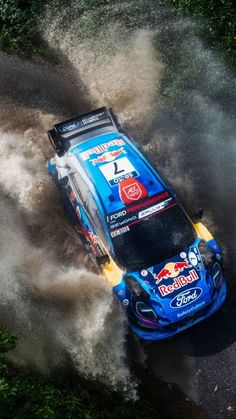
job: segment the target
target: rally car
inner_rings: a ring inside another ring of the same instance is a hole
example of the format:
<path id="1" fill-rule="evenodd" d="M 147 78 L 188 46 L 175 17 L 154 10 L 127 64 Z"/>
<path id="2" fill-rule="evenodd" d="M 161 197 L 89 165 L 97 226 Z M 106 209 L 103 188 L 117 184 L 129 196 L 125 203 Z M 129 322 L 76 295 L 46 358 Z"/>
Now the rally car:
<path id="1" fill-rule="evenodd" d="M 226 284 L 222 274 L 221 253 L 219 246 L 205 226 L 195 217 L 191 220 L 177 199 L 175 194 L 169 186 L 154 169 L 140 149 L 121 128 L 112 111 L 104 107 L 57 124 L 47 133 L 56 155 L 48 163 L 48 169 L 59 189 L 66 211 L 76 230 L 89 249 L 101 272 L 113 288 L 114 294 L 126 310 L 130 328 L 140 337 L 147 340 L 159 340 L 173 335 L 195 324 L 214 313 L 224 302 L 226 295 Z"/>

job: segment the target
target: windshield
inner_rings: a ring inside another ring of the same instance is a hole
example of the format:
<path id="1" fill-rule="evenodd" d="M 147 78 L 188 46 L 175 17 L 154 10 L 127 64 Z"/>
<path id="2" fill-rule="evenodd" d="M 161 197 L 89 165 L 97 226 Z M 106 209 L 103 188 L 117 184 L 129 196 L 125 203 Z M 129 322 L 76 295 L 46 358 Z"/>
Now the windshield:
<path id="1" fill-rule="evenodd" d="M 185 248 L 190 246 L 196 238 L 196 234 L 190 221 L 184 212 L 177 204 L 161 212 L 153 215 L 140 221 L 124 227 L 123 233 L 112 238 L 115 253 L 117 258 L 117 262 L 128 270 L 137 270 L 157 264 L 179 253 Z"/>

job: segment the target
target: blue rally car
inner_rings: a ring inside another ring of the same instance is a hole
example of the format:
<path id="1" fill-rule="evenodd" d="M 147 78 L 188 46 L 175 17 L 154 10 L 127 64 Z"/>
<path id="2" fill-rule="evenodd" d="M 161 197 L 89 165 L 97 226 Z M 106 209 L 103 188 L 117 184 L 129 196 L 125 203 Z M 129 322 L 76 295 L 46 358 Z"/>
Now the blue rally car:
<path id="1" fill-rule="evenodd" d="M 195 324 L 214 313 L 224 302 L 226 295 L 226 284 L 222 274 L 221 253 L 217 243 L 207 229 L 196 216 L 191 220 L 177 199 L 173 191 L 157 173 L 140 150 L 121 128 L 112 111 L 104 107 L 55 125 L 48 133 L 50 141 L 55 151 L 55 156 L 48 163 L 49 171 L 57 185 L 63 200 L 66 211 L 78 233 L 91 252 L 101 272 L 113 288 L 114 293 L 123 306 L 127 313 L 130 328 L 140 337 L 147 340 L 159 340 L 173 335 Z"/>

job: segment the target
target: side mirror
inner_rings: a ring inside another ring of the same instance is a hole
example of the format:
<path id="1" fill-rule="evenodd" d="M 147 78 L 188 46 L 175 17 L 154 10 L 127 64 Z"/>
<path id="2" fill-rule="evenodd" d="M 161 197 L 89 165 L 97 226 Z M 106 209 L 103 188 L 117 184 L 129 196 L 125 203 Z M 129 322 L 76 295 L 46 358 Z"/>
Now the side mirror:
<path id="1" fill-rule="evenodd" d="M 191 218 L 194 223 L 199 222 L 202 218 L 203 214 L 203 210 L 201 207 L 196 213 L 192 214 Z"/>
<path id="2" fill-rule="evenodd" d="M 105 255 L 96 257 L 96 260 L 99 265 L 103 265 L 107 263 L 109 263 L 110 259 L 108 255 L 107 254 Z"/>

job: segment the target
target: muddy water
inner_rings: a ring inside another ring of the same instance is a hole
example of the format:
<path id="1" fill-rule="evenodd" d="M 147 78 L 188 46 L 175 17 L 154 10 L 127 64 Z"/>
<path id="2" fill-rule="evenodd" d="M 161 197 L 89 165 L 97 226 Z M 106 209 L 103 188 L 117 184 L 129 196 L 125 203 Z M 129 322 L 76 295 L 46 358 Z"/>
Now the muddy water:
<path id="1" fill-rule="evenodd" d="M 136 138 L 145 145 L 145 150 L 152 162 L 171 184 L 190 213 L 195 212 L 201 206 L 204 210 L 204 221 L 223 247 L 226 274 L 230 291 L 229 298 L 223 310 L 218 315 L 176 338 L 174 342 L 164 342 L 145 347 L 147 367 L 157 376 L 177 384 L 213 417 L 224 417 L 234 413 L 227 407 L 236 405 L 234 390 L 236 383 L 236 370 L 228 367 L 236 357 L 235 336 L 235 288 L 232 283 L 236 272 L 235 255 L 235 240 L 236 226 L 234 212 L 236 197 L 234 181 L 236 173 L 235 110 L 235 77 L 223 62 L 221 57 L 207 47 L 201 33 L 201 22 L 192 22 L 186 19 L 176 18 L 168 9 L 155 7 L 153 2 L 138 1 L 105 6 L 92 11 L 72 9 L 73 18 L 68 26 L 67 16 L 72 12 L 67 10 L 50 24 L 50 9 L 47 29 L 44 34 L 50 45 L 60 50 L 78 73 L 87 90 L 89 98 L 94 105 L 111 105 L 119 114 L 121 120 Z M 106 20 L 102 18 L 102 12 L 108 16 Z"/>
<path id="2" fill-rule="evenodd" d="M 206 47 L 195 24 L 186 20 L 176 19 L 168 10 L 153 8 L 152 2 L 140 1 L 107 6 L 92 10 L 65 9 L 56 13 L 48 9 L 45 18 L 47 25 L 41 29 L 50 46 L 59 50 L 69 68 L 65 69 L 39 65 L 1 56 L 1 117 L 0 172 L 3 249 L 6 266 L 2 268 L 3 317 L 13 319 L 28 346 L 15 354 L 15 358 L 47 368 L 53 358 L 59 363 L 65 352 L 69 352 L 80 370 L 93 373 L 112 383 L 129 383 L 130 376 L 124 360 L 126 324 L 122 314 L 114 312 L 111 293 L 100 278 L 90 272 L 91 268 L 84 252 L 63 216 L 56 192 L 46 174 L 45 160 L 50 154 L 45 132 L 53 122 L 102 105 L 112 106 L 119 115 L 121 121 L 137 139 L 145 145 L 145 150 L 153 163 L 174 188 L 190 213 L 202 206 L 205 212 L 204 221 L 217 237 L 224 249 L 226 275 L 230 286 L 231 298 L 219 315 L 183 334 L 174 341 L 144 347 L 143 361 L 155 376 L 177 384 L 213 417 L 224 417 L 231 412 L 227 407 L 235 404 L 236 371 L 227 369 L 236 357 L 234 325 L 235 321 L 233 277 L 236 271 L 235 258 L 235 237 L 236 229 L 234 213 L 236 198 L 234 182 L 235 176 L 235 79 L 220 58 Z M 101 19 L 107 13 L 108 19 Z M 6 271 L 9 278 L 6 285 Z"/>
<path id="3" fill-rule="evenodd" d="M 55 188 L 47 173 L 46 160 L 51 152 L 45 132 L 54 121 L 80 108 L 73 97 L 73 73 L 70 81 L 66 81 L 67 94 L 71 87 L 71 95 L 63 101 L 60 97 L 65 77 L 68 77 L 68 73 L 53 70 L 48 67 L 32 64 L 8 57 L 3 54 L 0 58 L 0 65 L 4 75 L 4 81 L 1 86 L 1 132 L 0 151 L 1 231 L 0 235 L 1 249 L 0 285 L 1 291 L 1 320 L 19 337 L 17 348 L 9 357 L 16 362 L 47 372 L 53 367 L 61 366 L 69 356 L 78 370 L 85 375 L 91 375 L 115 387 L 121 387 L 131 398 L 135 397 L 136 387 L 125 361 L 125 347 L 126 321 L 121 310 L 113 304 L 112 292 L 101 277 L 93 273 L 91 263 L 81 244 L 64 215 Z M 15 87 L 13 95 L 9 95 L 9 86 L 12 82 L 11 73 L 20 81 Z M 39 97 L 37 91 L 39 84 L 41 88 Z"/>

